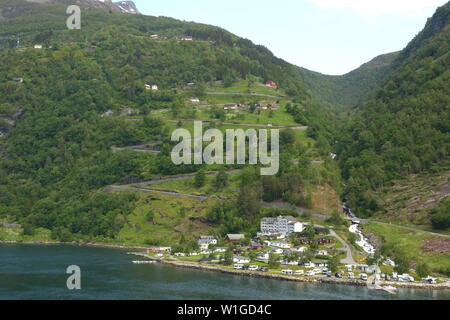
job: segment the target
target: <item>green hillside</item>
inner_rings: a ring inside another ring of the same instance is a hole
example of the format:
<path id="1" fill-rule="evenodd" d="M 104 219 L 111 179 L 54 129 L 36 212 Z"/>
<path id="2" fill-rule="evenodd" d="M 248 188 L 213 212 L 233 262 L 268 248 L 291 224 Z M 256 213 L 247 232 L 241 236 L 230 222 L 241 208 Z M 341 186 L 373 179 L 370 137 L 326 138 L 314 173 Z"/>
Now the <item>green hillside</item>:
<path id="1" fill-rule="evenodd" d="M 284 125 L 281 136 L 282 167 L 278 176 L 270 180 L 244 175 L 235 194 L 241 205 L 227 206 L 230 225 L 223 225 L 222 231 L 253 232 L 261 210 L 262 197 L 271 201 L 280 199 L 314 209 L 313 193 L 321 186 L 332 187 L 340 193 L 340 175 L 336 163 L 329 157 L 330 143 L 335 134 L 330 111 L 308 94 L 295 67 L 277 58 L 268 50 L 216 27 L 164 18 L 122 14 L 82 6 L 82 30 L 66 30 L 66 4 L 37 4 L 19 0 L 0 0 L 1 16 L 0 27 L 0 217 L 3 222 L 20 223 L 23 227 L 14 239 L 27 240 L 33 237 L 68 241 L 81 239 L 108 242 L 130 241 L 137 243 L 164 241 L 167 228 L 159 225 L 165 223 L 184 231 L 190 219 L 204 218 L 204 207 L 185 202 L 186 217 L 171 221 L 181 208 L 160 208 L 154 220 L 145 218 L 146 211 L 156 210 L 151 196 L 143 196 L 134 192 L 114 193 L 105 192 L 108 186 L 115 184 L 126 185 L 142 180 L 180 174 L 217 170 L 217 167 L 185 165 L 175 167 L 170 158 L 170 151 L 174 144 L 169 141 L 172 130 L 178 127 L 189 128 L 193 125 L 186 120 L 204 118 L 213 122 L 209 126 L 224 129 L 230 126 L 227 121 L 252 125 Z M 220 103 L 249 103 L 249 111 L 226 112 Z M 125 147 L 151 142 L 158 147 L 156 152 L 137 152 Z M 130 239 L 132 226 L 150 232 L 160 230 L 163 234 Z M 216 220 L 194 224 L 189 235 L 193 237 L 202 226 L 216 231 Z M 279 104 L 279 110 L 255 110 L 256 104 Z M 264 87 L 266 80 L 276 81 L 277 89 Z M 189 102 L 191 97 L 199 97 L 203 105 L 198 106 Z M 146 90 L 145 84 L 158 85 L 159 91 Z M 193 36 L 193 41 L 178 40 L 185 36 Z M 161 39 L 151 39 L 152 34 L 159 34 Z M 312 160 L 325 162 L 311 166 Z M 244 205 L 251 202 L 256 203 L 253 208 Z M 225 169 L 243 169 L 241 165 Z M 42 49 L 33 47 L 41 43 Z"/>
<path id="2" fill-rule="evenodd" d="M 347 110 L 351 107 L 355 106 L 361 99 L 366 97 L 383 79 L 390 68 L 392 62 L 395 60 L 399 53 L 395 52 L 381 55 L 364 64 L 359 68 L 341 76 L 334 76 L 326 75 L 308 70 L 303 68 L 299 68 L 299 72 L 305 84 L 314 96 L 334 106 L 336 111 L 342 111 Z"/>
<path id="3" fill-rule="evenodd" d="M 431 220 L 440 222 L 432 224 L 435 228 L 444 229 L 449 228 L 450 214 L 444 210 L 429 210 L 425 203 L 429 200 L 437 205 L 440 199 L 448 197 L 448 180 L 447 186 L 436 188 L 435 182 L 442 181 L 448 171 L 450 136 L 449 132 L 450 78 L 449 66 L 450 62 L 449 48 L 450 30 L 449 22 L 450 4 L 448 3 L 439 9 L 427 23 L 424 30 L 401 52 L 378 89 L 365 104 L 359 105 L 356 114 L 345 126 L 337 148 L 343 176 L 347 181 L 346 196 L 351 207 L 362 216 L 367 217 L 380 215 L 422 224 L 429 224 Z M 410 198 L 423 196 L 423 192 L 418 191 L 437 189 L 443 194 L 423 198 L 414 206 L 406 210 L 410 217 L 397 217 L 404 211 L 391 209 L 397 207 L 387 199 L 407 202 Z M 408 180 L 417 186 L 416 190 L 396 197 L 403 183 L 408 188 Z M 432 216 L 440 214 L 439 218 Z"/>

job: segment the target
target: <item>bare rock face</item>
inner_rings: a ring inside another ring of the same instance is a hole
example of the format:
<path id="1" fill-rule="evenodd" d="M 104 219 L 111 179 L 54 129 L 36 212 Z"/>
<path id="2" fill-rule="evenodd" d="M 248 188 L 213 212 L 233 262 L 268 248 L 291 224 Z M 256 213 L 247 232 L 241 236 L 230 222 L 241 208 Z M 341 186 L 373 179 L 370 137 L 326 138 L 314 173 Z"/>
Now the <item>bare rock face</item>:
<path id="1" fill-rule="evenodd" d="M 126 0 L 128 1 L 123 1 L 115 2 L 114 4 L 120 8 L 122 12 L 126 13 L 135 14 L 140 14 L 134 2 L 132 1 L 130 1 Z"/>
<path id="2" fill-rule="evenodd" d="M 373 234 L 369 233 L 370 234 L 366 234 L 365 236 L 370 244 L 376 249 L 379 249 L 381 246 L 381 244 L 377 237 Z"/>
<path id="3" fill-rule="evenodd" d="M 450 239 L 448 238 L 434 238 L 432 239 L 424 240 L 423 246 L 423 250 L 427 252 L 440 253 L 450 253 Z"/>

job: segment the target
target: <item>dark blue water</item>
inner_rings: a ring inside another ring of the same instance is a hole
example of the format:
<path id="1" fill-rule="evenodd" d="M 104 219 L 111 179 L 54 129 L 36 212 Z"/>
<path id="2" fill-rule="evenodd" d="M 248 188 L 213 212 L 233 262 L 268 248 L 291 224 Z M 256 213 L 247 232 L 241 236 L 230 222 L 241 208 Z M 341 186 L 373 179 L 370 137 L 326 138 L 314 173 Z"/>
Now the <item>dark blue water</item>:
<path id="1" fill-rule="evenodd" d="M 155 299 L 159 300 L 220 299 L 246 300 L 251 299 L 279 300 L 294 299 L 324 299 L 328 300 L 343 299 L 450 299 L 450 292 L 409 289 L 401 289 L 400 294 L 396 296 L 369 290 L 364 287 L 341 286 L 335 285 L 298 283 L 264 279 L 256 279 L 218 273 L 178 268 L 156 264 L 152 265 L 134 265 L 131 260 L 136 260 L 135 256 L 127 255 L 125 251 L 109 249 L 65 246 L 40 246 L 0 245 L 0 299 Z M 68 290 L 66 284 L 67 277 L 66 270 L 69 265 L 78 265 L 81 269 L 81 290 L 75 291 Z"/>

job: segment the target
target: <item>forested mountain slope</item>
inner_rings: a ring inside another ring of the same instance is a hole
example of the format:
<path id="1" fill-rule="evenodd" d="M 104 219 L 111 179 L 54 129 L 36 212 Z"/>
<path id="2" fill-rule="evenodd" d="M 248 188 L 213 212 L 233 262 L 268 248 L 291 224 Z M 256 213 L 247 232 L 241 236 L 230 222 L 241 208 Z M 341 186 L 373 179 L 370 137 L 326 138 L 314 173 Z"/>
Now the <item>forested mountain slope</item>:
<path id="1" fill-rule="evenodd" d="M 342 111 L 347 110 L 351 107 L 355 106 L 359 101 L 373 90 L 382 81 L 390 67 L 391 64 L 398 55 L 398 52 L 380 55 L 369 62 L 364 64 L 359 68 L 341 76 L 336 76 L 326 75 L 308 70 L 304 68 L 299 68 L 300 74 L 305 84 L 314 96 L 325 101 L 334 106 L 336 111 Z"/>
<path id="2" fill-rule="evenodd" d="M 362 216 L 367 217 L 380 214 L 386 214 L 386 195 L 393 186 L 393 181 L 419 174 L 430 177 L 435 176 L 441 177 L 448 173 L 448 167 L 450 140 L 450 119 L 449 115 L 450 95 L 450 55 L 449 51 L 450 29 L 449 22 L 450 2 L 438 9 L 432 18 L 428 20 L 424 29 L 398 56 L 379 88 L 366 103 L 359 106 L 356 115 L 346 125 L 339 139 L 338 152 L 344 178 L 347 179 L 347 197 L 350 205 Z M 430 211 L 425 223 L 432 221 L 434 228 L 449 228 L 450 214 L 449 210 L 440 209 Z M 441 199 L 448 198 L 448 187 L 444 186 Z M 410 213 L 413 219 L 415 213 L 412 208 Z M 441 208 L 449 207 L 441 202 Z M 418 195 L 408 194 L 413 197 Z"/>
<path id="3" fill-rule="evenodd" d="M 127 216 L 133 211 L 136 194 L 121 193 L 112 195 L 101 190 L 111 184 L 128 183 L 155 175 L 160 176 L 199 171 L 198 166 L 174 166 L 170 159 L 170 125 L 153 115 L 168 110 L 174 113 L 187 107 L 187 98 L 204 94 L 206 83 L 221 82 L 225 85 L 231 85 L 239 78 L 259 78 L 262 84 L 271 79 L 295 104 L 291 111 L 302 125 L 310 126 L 309 136 L 320 139 L 324 155 L 329 156 L 329 142 L 334 135 L 330 112 L 310 97 L 295 67 L 276 57 L 267 49 L 219 28 L 195 23 L 180 22 L 175 19 L 123 14 L 82 5 L 81 30 L 67 30 L 67 3 L 36 4 L 21 0 L 0 0 L 0 218 L 23 224 L 25 235 L 34 235 L 36 229 L 52 230 L 53 239 L 71 240 L 74 234 L 76 239 L 115 239 L 122 228 L 128 223 Z M 161 153 L 112 152 L 111 147 L 137 144 L 143 142 L 161 142 Z M 141 113 L 143 121 L 133 121 L 119 114 L 125 110 Z M 158 85 L 159 91 L 146 90 L 145 84 Z M 197 83 L 197 89 L 185 90 L 187 83 Z M 181 41 L 184 36 L 192 36 L 195 41 Z M 330 158 L 324 166 L 335 167 Z M 161 39 L 151 39 L 152 34 L 158 34 Z M 329 174 L 327 179 L 337 179 Z M 319 168 L 326 175 L 328 170 Z"/>

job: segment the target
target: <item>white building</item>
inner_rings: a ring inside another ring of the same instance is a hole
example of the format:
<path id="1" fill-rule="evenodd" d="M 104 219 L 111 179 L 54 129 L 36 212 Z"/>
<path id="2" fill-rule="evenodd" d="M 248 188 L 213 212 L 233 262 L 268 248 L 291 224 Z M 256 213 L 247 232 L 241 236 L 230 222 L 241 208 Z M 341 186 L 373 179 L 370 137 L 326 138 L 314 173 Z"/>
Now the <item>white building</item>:
<path id="1" fill-rule="evenodd" d="M 238 256 L 234 256 L 233 258 L 233 262 L 236 263 L 242 264 L 243 263 L 250 263 L 251 261 L 251 259 L 247 257 Z"/>
<path id="2" fill-rule="evenodd" d="M 304 264 L 303 267 L 308 269 L 312 269 L 316 267 L 314 263 L 312 262 L 308 262 Z"/>
<path id="3" fill-rule="evenodd" d="M 277 254 L 283 254 L 283 249 L 277 248 L 273 248 L 271 249 L 272 253 Z"/>
<path id="4" fill-rule="evenodd" d="M 158 91 L 158 87 L 157 85 L 153 85 L 145 84 L 145 87 L 147 90 Z"/>
<path id="5" fill-rule="evenodd" d="M 274 241 L 270 242 L 269 246 L 275 247 L 283 249 L 289 249 L 291 248 L 291 244 L 287 242 L 283 241 Z"/>
<path id="6" fill-rule="evenodd" d="M 194 98 L 190 98 L 189 102 L 192 103 L 200 103 L 200 99 L 195 97 Z"/>
<path id="7" fill-rule="evenodd" d="M 269 260 L 270 254 L 267 252 L 261 252 L 257 254 L 257 259 L 262 260 Z"/>
<path id="8" fill-rule="evenodd" d="M 280 216 L 276 218 L 265 218 L 261 219 L 260 231 L 257 236 L 266 236 L 279 234 L 286 235 L 293 233 L 302 233 L 305 227 L 303 223 L 299 222 L 298 220 L 291 216 Z"/>
<path id="9" fill-rule="evenodd" d="M 216 239 L 212 236 L 201 236 L 198 240 L 198 244 L 200 249 L 204 249 L 204 250 L 209 248 L 209 245 L 217 245 L 217 239 Z"/>
<path id="10" fill-rule="evenodd" d="M 299 253 L 306 252 L 308 249 L 308 247 L 298 246 L 291 249 L 292 252 L 301 252 Z"/>

